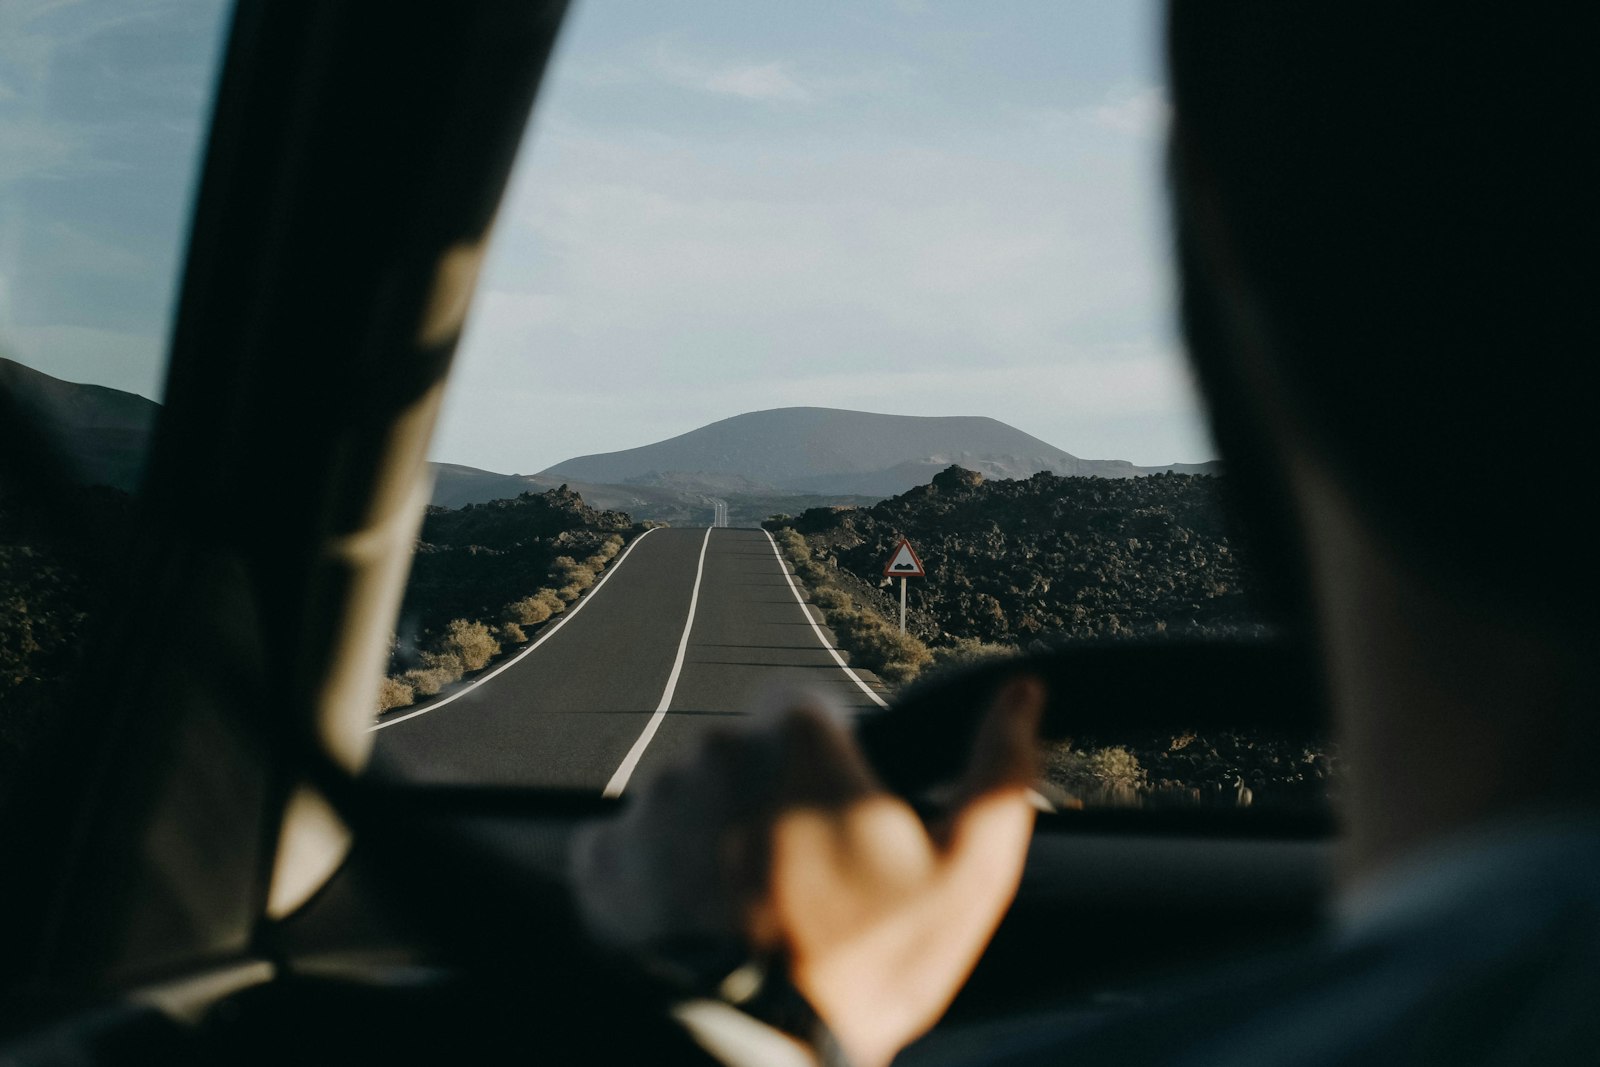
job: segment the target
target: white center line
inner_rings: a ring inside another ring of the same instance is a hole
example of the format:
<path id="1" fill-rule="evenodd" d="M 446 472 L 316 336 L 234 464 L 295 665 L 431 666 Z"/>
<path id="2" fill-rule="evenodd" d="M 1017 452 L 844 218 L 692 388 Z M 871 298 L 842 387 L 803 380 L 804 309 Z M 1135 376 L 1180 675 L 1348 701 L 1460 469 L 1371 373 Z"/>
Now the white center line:
<path id="1" fill-rule="evenodd" d="M 386 728 L 435 710 L 452 702 L 513 666 L 541 646 L 592 601 L 595 596 L 641 541 L 657 528 L 653 527 L 636 538 L 616 561 L 610 565 L 595 586 L 524 650 L 508 661 L 479 679 L 444 698 L 408 713 L 383 720 L 370 727 L 369 732 Z"/>
<path id="2" fill-rule="evenodd" d="M 676 657 L 659 703 L 641 735 L 635 742 L 619 767 L 603 790 L 603 796 L 613 798 L 621 795 L 650 742 L 655 735 L 670 706 L 683 666 L 695 616 L 707 549 L 712 529 L 708 527 L 702 545 L 686 620 L 680 639 Z"/>
<path id="3" fill-rule="evenodd" d="M 791 591 L 818 640 L 848 677 L 871 699 L 881 707 L 888 707 L 887 702 L 851 669 L 839 653 L 828 641 L 807 606 L 782 556 L 770 531 L 763 530 L 767 537 Z"/>

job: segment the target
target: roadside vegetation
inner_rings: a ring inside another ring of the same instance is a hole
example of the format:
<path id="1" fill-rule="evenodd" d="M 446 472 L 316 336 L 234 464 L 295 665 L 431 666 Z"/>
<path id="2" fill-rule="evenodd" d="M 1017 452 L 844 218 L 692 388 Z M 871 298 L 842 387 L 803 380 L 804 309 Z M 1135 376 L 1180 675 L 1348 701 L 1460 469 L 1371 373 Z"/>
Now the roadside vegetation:
<path id="1" fill-rule="evenodd" d="M 958 638 L 932 646 L 914 633 L 900 633 L 898 619 L 889 618 L 863 594 L 860 580 L 815 557 L 805 538 L 792 528 L 782 527 L 774 535 L 780 549 L 795 569 L 843 650 L 848 651 L 851 664 L 871 671 L 887 682 L 898 685 L 913 681 L 929 669 L 961 665 L 985 659 L 1013 654 L 1013 647 L 969 638 Z"/>
<path id="2" fill-rule="evenodd" d="M 391 669 L 380 690 L 379 712 L 408 706 L 489 665 L 498 655 L 532 639 L 538 628 L 561 614 L 596 583 L 625 545 L 625 537 L 613 528 L 633 529 L 625 514 L 589 509 L 576 493 L 562 489 L 457 509 L 430 509 L 431 529 L 425 522 L 424 535 L 466 535 L 492 542 L 495 548 L 476 543 L 460 546 L 420 543 L 414 573 L 401 621 L 412 620 L 413 635 L 408 643 L 397 638 L 391 656 Z M 452 606 L 461 603 L 474 584 L 502 590 L 529 571 L 530 560 L 547 557 L 542 583 L 522 597 L 486 611 L 479 608 L 474 618 L 454 617 L 439 623 L 440 605 L 427 600 L 427 591 L 448 589 L 449 595 L 437 598 Z M 588 545 L 594 550 L 583 557 L 550 553 L 558 547 Z"/>
<path id="3" fill-rule="evenodd" d="M 1325 740 L 1226 730 L 1207 734 L 1134 732 L 1115 738 L 1115 745 L 1090 737 L 1048 744 L 1043 754 L 1043 783 L 1053 800 L 1062 807 L 1262 807 L 1305 812 L 1325 809 L 1337 784 L 1339 758 L 1336 748 Z"/>
<path id="4" fill-rule="evenodd" d="M 1248 598 L 1249 565 L 1226 530 L 1218 476 L 1160 475 L 1132 479 L 1066 478 L 1044 473 L 1027 479 L 987 481 L 977 473 L 952 466 L 926 485 L 866 508 L 818 508 L 765 523 L 853 663 L 897 687 L 939 669 L 1082 641 L 1265 636 L 1271 629 Z M 1320 740 L 1221 732 L 1213 736 L 1135 734 L 1051 743 L 1044 752 L 1041 787 L 1059 806 L 1315 806 L 1325 802 L 1337 759 L 1330 745 Z M 901 535 L 914 542 L 929 572 L 926 578 L 911 580 L 908 634 L 898 633 L 898 590 L 881 570 Z"/>
<path id="5" fill-rule="evenodd" d="M 525 643 L 533 637 L 526 628 L 541 624 L 564 612 L 569 605 L 595 584 L 605 567 L 616 557 L 625 543 L 620 535 L 613 534 L 604 541 L 598 551 L 580 562 L 566 556 L 557 557 L 551 567 L 551 581 L 560 587 L 545 586 L 525 597 L 504 605 L 493 623 L 456 618 L 448 621 L 441 632 L 415 653 L 419 665 L 385 678 L 380 693 L 380 712 L 413 704 L 419 696 L 433 696 L 470 673 L 483 669 L 507 647 Z"/>
<path id="6" fill-rule="evenodd" d="M 897 684 L 911 680 L 933 661 L 933 654 L 925 643 L 913 635 L 899 633 L 897 622 L 890 622 L 872 607 L 862 605 L 828 567 L 815 559 L 804 538 L 791 528 L 783 528 L 774 535 L 780 548 L 808 589 L 811 601 L 817 605 L 853 665 L 870 670 L 886 681 Z"/>
<path id="7" fill-rule="evenodd" d="M 927 670 L 1071 641 L 1264 635 L 1268 628 L 1246 594 L 1249 570 L 1228 535 L 1215 476 L 1161 475 L 1129 479 L 1036 475 L 1028 479 L 987 481 L 975 472 L 952 465 L 927 484 L 866 508 L 818 508 L 766 522 L 853 660 L 895 685 L 911 681 Z M 884 562 L 903 535 L 921 552 L 929 574 L 909 583 L 908 634 L 898 633 L 898 588 L 881 574 Z"/>

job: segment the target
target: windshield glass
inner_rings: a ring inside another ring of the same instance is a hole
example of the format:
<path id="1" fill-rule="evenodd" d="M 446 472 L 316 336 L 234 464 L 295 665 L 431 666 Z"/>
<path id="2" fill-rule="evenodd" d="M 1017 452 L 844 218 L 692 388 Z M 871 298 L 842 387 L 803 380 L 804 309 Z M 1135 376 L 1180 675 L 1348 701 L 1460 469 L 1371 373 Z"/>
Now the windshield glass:
<path id="1" fill-rule="evenodd" d="M 434 444 L 436 485 L 397 632 L 377 728 L 379 765 L 410 779 L 618 791 L 780 687 L 804 689 L 855 714 L 878 709 L 909 683 L 966 663 L 1081 642 L 1260 638 L 1269 632 L 1221 507 L 1220 474 L 1176 334 L 1161 173 L 1167 107 L 1159 73 L 1157 4 L 899 4 L 797 6 L 580 4 L 571 13 L 505 202 Z M 1061 804 L 1298 803 L 1322 791 L 1330 757 L 1315 739 L 1136 731 L 1053 744 L 1041 789 Z"/>

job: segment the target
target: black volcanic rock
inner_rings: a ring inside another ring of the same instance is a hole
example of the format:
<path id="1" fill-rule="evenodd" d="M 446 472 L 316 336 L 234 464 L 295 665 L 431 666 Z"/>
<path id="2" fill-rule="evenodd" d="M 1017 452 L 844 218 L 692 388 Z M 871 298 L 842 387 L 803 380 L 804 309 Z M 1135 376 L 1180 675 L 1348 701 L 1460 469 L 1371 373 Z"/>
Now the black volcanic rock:
<path id="1" fill-rule="evenodd" d="M 1253 579 L 1226 526 L 1217 477 L 1168 474 L 1112 480 L 1038 474 L 1023 480 L 986 480 L 976 473 L 952 467 L 932 482 L 865 509 L 812 509 L 787 522 L 808 539 L 815 554 L 870 588 L 882 583 L 882 569 L 900 536 L 909 537 L 929 573 L 910 582 L 911 629 L 937 644 L 950 637 L 1023 645 L 1036 641 L 1167 635 L 1197 637 L 1255 634 L 1265 630 L 1265 618 L 1246 594 Z M 898 611 L 885 590 L 880 609 Z"/>
<path id="2" fill-rule="evenodd" d="M 930 483 L 934 488 L 955 491 L 980 485 L 986 480 L 980 472 L 965 469 L 956 465 L 952 465 L 933 477 Z"/>
<path id="3" fill-rule="evenodd" d="M 559 556 L 585 557 L 597 551 L 607 537 L 632 530 L 632 518 L 619 512 L 596 510 L 565 485 L 540 494 L 525 493 L 517 497 L 453 509 L 430 507 L 424 519 L 411 574 L 402 605 L 398 630 L 403 642 L 419 643 L 424 634 L 441 629 L 452 618 L 498 622 L 501 606 L 548 583 L 551 564 Z"/>

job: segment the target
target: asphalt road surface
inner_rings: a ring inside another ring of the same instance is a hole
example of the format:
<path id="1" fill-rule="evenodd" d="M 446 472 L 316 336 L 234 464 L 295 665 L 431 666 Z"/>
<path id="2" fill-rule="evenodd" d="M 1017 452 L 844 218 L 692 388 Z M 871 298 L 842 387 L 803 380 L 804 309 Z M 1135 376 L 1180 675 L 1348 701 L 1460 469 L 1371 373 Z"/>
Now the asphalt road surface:
<path id="1" fill-rule="evenodd" d="M 846 708 L 864 710 L 882 700 L 882 689 L 869 674 L 860 682 L 840 664 L 813 622 L 815 610 L 799 602 L 786 570 L 765 531 L 748 529 L 660 528 L 638 537 L 555 629 L 550 623 L 535 638 L 537 646 L 414 708 L 400 709 L 378 723 L 374 761 L 383 772 L 419 781 L 589 789 L 616 795 L 637 777 L 690 748 L 700 733 L 747 713 L 764 693 L 783 687 L 824 692 Z"/>

